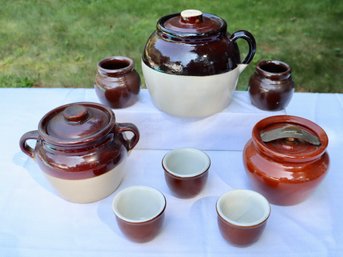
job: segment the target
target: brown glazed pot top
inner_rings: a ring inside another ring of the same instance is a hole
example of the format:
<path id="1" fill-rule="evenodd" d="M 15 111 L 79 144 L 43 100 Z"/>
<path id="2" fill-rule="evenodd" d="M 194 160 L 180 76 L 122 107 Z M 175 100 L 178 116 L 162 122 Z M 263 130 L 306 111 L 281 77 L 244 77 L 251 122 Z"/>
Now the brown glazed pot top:
<path id="1" fill-rule="evenodd" d="M 281 115 L 277 116 L 273 116 L 263 119 L 254 126 L 252 134 L 253 142 L 258 150 L 270 157 L 279 161 L 288 162 L 307 162 L 318 158 L 324 153 L 328 145 L 328 137 L 324 130 L 316 124 L 306 119 L 300 117 L 285 115 Z M 290 126 L 288 125 L 294 125 L 297 130 L 295 136 L 301 129 L 318 139 L 320 143 L 316 145 L 307 142 L 303 139 L 301 140 L 286 138 L 282 138 L 267 142 L 263 142 L 262 137 L 263 133 L 269 132 L 278 128 Z"/>
<path id="2" fill-rule="evenodd" d="M 111 131 L 115 124 L 115 118 L 113 112 L 101 104 L 81 102 L 80 103 L 70 104 L 61 106 L 47 113 L 40 121 L 38 132 L 45 141 L 55 145 L 65 146 L 82 145 L 94 142 L 101 139 Z"/>
<path id="3" fill-rule="evenodd" d="M 247 31 L 242 30 L 234 32 L 232 35 L 227 32 L 227 23 L 221 18 L 214 15 L 195 10 L 186 10 L 179 13 L 170 14 L 160 18 L 157 23 L 156 31 L 152 33 L 145 46 L 142 61 L 149 67 L 159 72 L 176 75 L 199 76 L 206 76 L 224 73 L 232 70 L 236 68 L 238 64 L 248 64 L 252 60 L 256 50 L 256 43 L 254 37 Z M 241 62 L 240 53 L 235 40 L 242 39 L 246 40 L 249 46 L 249 51 L 243 62 Z"/>
<path id="4" fill-rule="evenodd" d="M 136 126 L 130 123 L 116 123 L 114 114 L 111 109 L 100 104 L 87 102 L 81 102 L 64 105 L 56 108 L 47 113 L 39 122 L 38 130 L 30 131 L 24 134 L 20 139 L 20 147 L 22 151 L 30 157 L 35 159 L 42 170 L 46 173 L 54 177 L 65 179 L 83 179 L 99 176 L 111 170 L 116 167 L 125 160 L 128 151 L 134 148 L 139 140 L 139 132 Z M 30 140 L 36 141 L 34 149 L 26 142 Z M 129 138 L 125 137 L 127 132 L 134 135 Z"/>

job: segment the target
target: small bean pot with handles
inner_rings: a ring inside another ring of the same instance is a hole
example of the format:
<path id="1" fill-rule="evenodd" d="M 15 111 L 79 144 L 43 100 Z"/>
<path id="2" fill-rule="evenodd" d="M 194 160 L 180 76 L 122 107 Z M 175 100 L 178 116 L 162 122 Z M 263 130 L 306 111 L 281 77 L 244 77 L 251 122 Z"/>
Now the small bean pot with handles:
<path id="1" fill-rule="evenodd" d="M 49 181 L 62 198 L 72 202 L 83 203 L 93 202 L 101 199 L 109 195 L 118 187 L 122 180 L 124 175 L 124 168 L 123 164 L 127 157 L 127 152 L 135 147 L 139 140 L 139 132 L 136 126 L 130 123 L 116 123 L 114 114 L 111 109 L 100 104 L 83 102 L 78 102 L 61 106 L 48 112 L 39 122 L 38 130 L 31 131 L 24 134 L 20 140 L 20 147 L 23 152 L 31 158 L 35 159 Z M 29 140 L 37 141 L 33 149 L 28 143 Z M 126 132 L 134 134 L 129 138 L 126 137 Z"/>
<path id="2" fill-rule="evenodd" d="M 158 20 L 156 30 L 149 38 L 146 43 L 142 59 L 142 69 L 146 85 L 154 103 L 160 110 L 176 116 L 189 117 L 205 117 L 223 110 L 230 102 L 232 94 L 236 87 L 239 75 L 251 61 L 255 55 L 256 45 L 254 37 L 247 31 L 243 30 L 237 31 L 232 34 L 227 32 L 227 23 L 222 18 L 196 10 L 185 10 L 180 13 L 173 14 L 162 17 Z M 239 49 L 236 42 L 239 38 L 247 41 L 249 49 L 246 57 L 241 61 Z"/>

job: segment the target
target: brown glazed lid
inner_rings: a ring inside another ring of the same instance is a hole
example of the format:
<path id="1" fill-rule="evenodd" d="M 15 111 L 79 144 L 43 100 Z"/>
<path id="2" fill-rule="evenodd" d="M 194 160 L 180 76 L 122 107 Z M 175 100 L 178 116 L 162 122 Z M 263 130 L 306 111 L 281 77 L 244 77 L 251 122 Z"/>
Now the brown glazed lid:
<path id="1" fill-rule="evenodd" d="M 157 29 L 168 34 L 179 37 L 206 37 L 226 33 L 227 26 L 226 22 L 222 19 L 214 15 L 206 13 L 196 10 L 185 10 L 180 13 L 173 14 L 165 16 L 159 19 L 157 23 Z"/>
<path id="2" fill-rule="evenodd" d="M 94 142 L 101 139 L 111 131 L 115 123 L 115 118 L 112 110 L 102 105 L 94 103 L 78 102 L 80 103 L 74 103 L 61 106 L 47 113 L 40 121 L 38 130 L 40 135 L 42 136 L 44 140 L 51 144 L 65 146 L 69 146 L 82 145 Z"/>
<path id="3" fill-rule="evenodd" d="M 300 117 L 287 115 L 279 115 L 277 116 L 271 116 L 260 121 L 254 126 L 252 135 L 254 143 L 257 149 L 270 157 L 279 161 L 288 162 L 307 162 L 316 159 L 326 152 L 325 151 L 328 145 L 328 137 L 324 130 L 316 124 L 309 120 Z"/>

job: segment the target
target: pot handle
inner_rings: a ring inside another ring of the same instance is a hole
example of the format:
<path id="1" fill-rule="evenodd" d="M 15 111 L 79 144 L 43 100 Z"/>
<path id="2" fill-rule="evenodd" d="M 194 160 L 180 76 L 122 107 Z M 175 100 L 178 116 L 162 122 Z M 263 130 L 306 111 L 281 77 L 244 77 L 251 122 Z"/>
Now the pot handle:
<path id="1" fill-rule="evenodd" d="M 256 52 L 256 42 L 253 36 L 250 32 L 244 30 L 240 30 L 233 33 L 230 38 L 231 41 L 234 42 L 239 39 L 243 39 L 247 41 L 249 47 L 249 51 L 247 55 L 243 61 L 242 64 L 249 64 L 252 60 Z"/>
<path id="2" fill-rule="evenodd" d="M 314 135 L 313 135 L 299 126 L 293 125 L 285 125 L 278 128 L 272 129 L 268 131 L 263 132 L 260 134 L 262 141 L 266 143 L 269 142 L 279 139 L 283 139 L 285 138 L 289 140 L 289 141 L 293 141 L 295 139 L 299 139 L 310 144 L 317 146 L 321 145 L 321 143 L 318 137 Z"/>
<path id="3" fill-rule="evenodd" d="M 134 124 L 130 123 L 117 123 L 116 130 L 116 132 L 121 134 L 123 144 L 128 151 L 134 148 L 138 142 L 140 137 L 140 135 L 138 129 Z M 133 134 L 132 138 L 128 139 L 125 135 L 124 132 L 129 132 L 133 133 Z"/>
<path id="4" fill-rule="evenodd" d="M 27 155 L 32 158 L 34 158 L 35 153 L 34 149 L 27 144 L 27 141 L 30 140 L 36 140 L 36 142 L 39 138 L 39 135 L 38 130 L 33 130 L 35 131 L 30 131 L 24 134 L 20 139 L 20 147 L 23 152 Z"/>

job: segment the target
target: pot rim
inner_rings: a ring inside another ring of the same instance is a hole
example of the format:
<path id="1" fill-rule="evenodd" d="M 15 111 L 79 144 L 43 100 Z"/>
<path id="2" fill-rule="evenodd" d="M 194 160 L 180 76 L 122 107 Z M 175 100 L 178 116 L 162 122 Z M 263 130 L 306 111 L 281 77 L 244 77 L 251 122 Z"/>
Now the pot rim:
<path id="1" fill-rule="evenodd" d="M 104 105 L 92 102 L 74 102 L 76 103 L 71 103 L 60 106 L 53 109 L 44 115 L 41 119 L 38 126 L 38 132 L 44 141 L 50 144 L 57 146 L 68 147 L 72 148 L 80 146 L 83 146 L 95 143 L 104 138 L 115 126 L 115 116 L 112 110 Z M 108 115 L 109 119 L 108 123 L 100 130 L 88 136 L 82 137 L 82 138 L 66 140 L 64 138 L 63 140 L 53 136 L 51 136 L 45 132 L 46 125 L 49 121 L 53 115 L 62 111 L 72 105 L 80 105 L 88 107 L 93 107 L 97 108 L 101 110 Z"/>
<path id="2" fill-rule="evenodd" d="M 111 74 L 119 75 L 127 73 L 131 71 L 134 67 L 134 60 L 126 56 L 109 56 L 104 58 L 97 63 L 98 72 L 104 75 Z M 104 68 L 102 65 L 106 62 L 113 62 L 111 61 L 116 61 L 127 62 L 128 65 L 124 67 L 116 69 L 112 69 Z"/>
<path id="3" fill-rule="evenodd" d="M 326 133 L 320 126 L 313 122 L 307 119 L 301 117 L 288 115 L 277 115 L 265 118 L 256 123 L 252 131 L 252 140 L 257 149 L 267 155 L 273 159 L 284 161 L 293 162 L 305 162 L 314 160 L 318 158 L 325 153 L 329 141 L 328 137 Z M 271 125 L 274 125 L 278 123 L 287 123 L 295 125 L 299 125 L 312 132 L 319 138 L 321 145 L 317 147 L 314 151 L 302 152 L 297 154 L 293 153 L 286 153 L 288 152 L 281 153 L 269 148 L 267 144 L 263 142 L 260 134 L 263 129 Z"/>
<path id="4" fill-rule="evenodd" d="M 280 78 L 286 78 L 290 76 L 292 70 L 290 66 L 286 63 L 282 61 L 278 60 L 261 60 L 257 63 L 256 67 L 256 71 L 264 76 L 264 77 L 273 79 Z M 278 72 L 273 72 L 263 69 L 262 67 L 266 65 L 271 65 L 280 66 L 284 68 L 286 70 Z"/>

